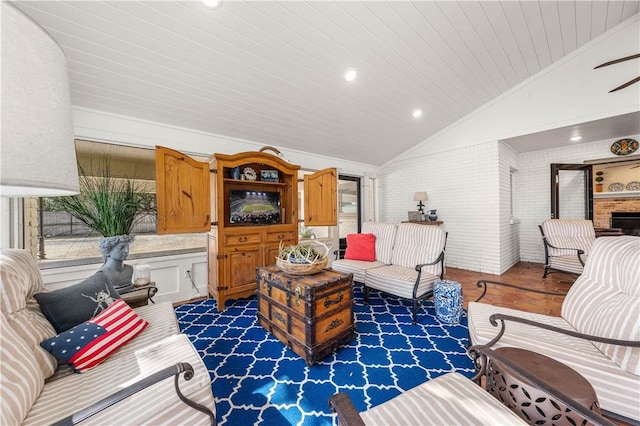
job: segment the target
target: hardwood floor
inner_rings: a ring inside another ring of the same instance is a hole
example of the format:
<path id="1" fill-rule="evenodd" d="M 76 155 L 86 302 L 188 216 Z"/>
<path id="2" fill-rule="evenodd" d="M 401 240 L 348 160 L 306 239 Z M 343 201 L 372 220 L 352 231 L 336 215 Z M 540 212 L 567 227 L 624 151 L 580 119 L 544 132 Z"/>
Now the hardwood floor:
<path id="1" fill-rule="evenodd" d="M 544 266 L 538 263 L 520 262 L 502 275 L 494 275 L 458 269 L 447 267 L 444 278 L 460 282 L 462 286 L 465 310 L 470 301 L 475 301 L 482 291 L 476 284 L 478 280 L 483 279 L 499 281 L 537 289 L 558 292 L 567 292 L 575 280 L 573 276 L 561 273 L 551 273 L 544 279 L 542 278 Z M 487 293 L 481 302 L 532 312 L 560 316 L 561 304 L 565 297 L 539 294 L 501 286 L 488 285 Z"/>

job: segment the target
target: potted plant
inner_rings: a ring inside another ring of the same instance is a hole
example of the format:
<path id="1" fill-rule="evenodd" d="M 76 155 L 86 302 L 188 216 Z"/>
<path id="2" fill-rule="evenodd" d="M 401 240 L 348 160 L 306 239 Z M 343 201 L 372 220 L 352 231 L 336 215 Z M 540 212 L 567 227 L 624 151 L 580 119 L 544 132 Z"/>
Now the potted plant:
<path id="1" fill-rule="evenodd" d="M 603 190 L 603 183 L 602 183 L 604 179 L 603 177 L 603 173 L 602 171 L 598 171 L 597 173 L 596 171 L 596 176 L 595 180 L 596 182 L 595 187 L 595 191 L 598 192 L 602 192 Z"/>
<path id="2" fill-rule="evenodd" d="M 54 203 L 103 237 L 100 242 L 100 249 L 104 259 L 104 264 L 100 270 L 105 273 L 116 289 L 120 291 L 129 288 L 132 282 L 133 267 L 129 265 L 124 265 L 124 261 L 129 253 L 129 244 L 135 239 L 131 232 L 133 226 L 145 216 L 152 213 L 153 205 L 150 195 L 134 179 L 115 177 L 112 172 L 110 161 L 106 159 L 98 171 L 96 176 L 89 176 L 79 164 L 80 194 L 72 196 L 56 197 Z"/>

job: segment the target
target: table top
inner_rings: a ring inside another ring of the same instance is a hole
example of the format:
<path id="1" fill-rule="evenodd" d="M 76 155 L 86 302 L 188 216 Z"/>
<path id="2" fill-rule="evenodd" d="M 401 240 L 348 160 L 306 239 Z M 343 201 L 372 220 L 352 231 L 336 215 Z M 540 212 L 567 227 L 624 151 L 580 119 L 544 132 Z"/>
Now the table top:
<path id="1" fill-rule="evenodd" d="M 515 347 L 501 347 L 494 350 L 515 365 L 531 373 L 548 383 L 561 392 L 577 400 L 583 398 L 587 398 L 594 393 L 592 386 L 581 374 L 568 366 L 542 354 Z"/>

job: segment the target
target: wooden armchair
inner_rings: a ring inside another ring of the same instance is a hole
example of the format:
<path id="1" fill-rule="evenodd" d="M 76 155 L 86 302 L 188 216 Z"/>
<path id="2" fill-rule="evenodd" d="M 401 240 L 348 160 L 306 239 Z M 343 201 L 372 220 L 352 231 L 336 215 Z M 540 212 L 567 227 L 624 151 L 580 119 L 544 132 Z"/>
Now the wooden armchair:
<path id="1" fill-rule="evenodd" d="M 553 271 L 566 273 L 575 276 L 579 276 L 582 272 L 586 261 L 596 237 L 595 231 L 592 221 L 588 220 L 570 219 L 547 219 L 539 227 L 543 239 L 545 254 L 545 265 L 543 278 Z"/>
<path id="2" fill-rule="evenodd" d="M 640 238 L 628 236 L 598 238 L 594 243 L 583 273 L 579 276 L 566 295 L 561 308 L 561 317 L 532 313 L 475 302 L 469 303 L 468 312 L 470 344 L 496 347 L 516 347 L 543 354 L 572 368 L 588 380 L 596 392 L 603 412 L 629 423 L 640 423 L 640 316 Z M 533 290 L 513 284 L 481 280 L 477 286 L 486 290 L 487 285 L 504 285 L 519 289 L 563 296 L 563 293 Z"/>

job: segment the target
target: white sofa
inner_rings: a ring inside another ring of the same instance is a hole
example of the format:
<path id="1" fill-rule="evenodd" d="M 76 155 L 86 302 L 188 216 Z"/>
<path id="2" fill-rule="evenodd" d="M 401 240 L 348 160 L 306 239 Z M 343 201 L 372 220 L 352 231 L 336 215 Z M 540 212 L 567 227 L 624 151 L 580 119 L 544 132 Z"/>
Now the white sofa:
<path id="1" fill-rule="evenodd" d="M 80 412 L 119 391 L 125 393 L 140 390 L 109 407 L 113 399 L 106 402 L 107 408 L 81 422 L 83 424 L 173 424 L 195 425 L 215 423 L 215 405 L 208 371 L 193 346 L 185 335 L 180 334 L 174 310 L 170 303 L 161 303 L 138 308 L 134 311 L 150 324 L 142 332 L 100 364 L 81 374 L 73 373 L 67 365 L 58 366 L 57 360 L 40 346 L 40 342 L 55 335 L 55 330 L 42 313 L 33 296 L 46 291 L 36 262 L 30 254 L 22 250 L 3 250 L 0 256 L 0 297 L 2 338 L 0 349 L 2 364 L 0 375 L 0 390 L 1 396 L 0 425 L 36 425 L 57 423 L 72 424 L 82 420 Z M 175 376 L 181 392 L 190 402 L 183 402 L 173 386 Z M 194 375 L 189 379 L 191 367 Z M 187 369 L 187 373 L 181 374 L 182 369 Z"/>
<path id="2" fill-rule="evenodd" d="M 468 308 L 468 318 L 470 342 L 475 345 L 485 345 L 498 338 L 493 347 L 506 346 L 515 346 L 543 354 L 564 363 L 583 375 L 593 386 L 603 410 L 639 422 L 640 416 L 640 238 L 629 236 L 614 237 L 599 237 L 594 243 L 583 272 L 574 283 L 564 299 L 560 317 L 525 312 L 471 301 Z M 496 325 L 504 325 L 504 335 L 499 337 L 500 328 L 491 324 L 491 317 L 497 314 L 509 316 L 503 321 L 499 321 Z M 557 327 L 557 331 L 542 327 Z M 587 335 L 591 338 L 580 338 L 579 335 Z M 621 342 L 613 342 L 606 339 L 614 339 Z M 598 342 L 594 335 L 603 341 Z"/>
<path id="3" fill-rule="evenodd" d="M 343 259 L 332 262 L 332 269 L 354 274 L 354 280 L 364 284 L 364 299 L 367 304 L 371 288 L 377 290 L 411 300 L 412 304 L 413 323 L 416 323 L 417 308 L 424 300 L 432 295 L 435 282 L 444 276 L 444 256 L 447 234 L 440 226 L 404 222 L 398 225 L 383 223 L 367 223 L 363 228 L 362 233 L 372 233 L 376 236 L 375 243 L 375 262 Z"/>

